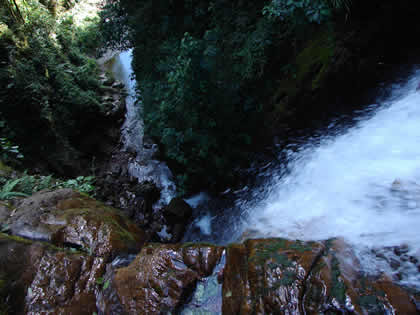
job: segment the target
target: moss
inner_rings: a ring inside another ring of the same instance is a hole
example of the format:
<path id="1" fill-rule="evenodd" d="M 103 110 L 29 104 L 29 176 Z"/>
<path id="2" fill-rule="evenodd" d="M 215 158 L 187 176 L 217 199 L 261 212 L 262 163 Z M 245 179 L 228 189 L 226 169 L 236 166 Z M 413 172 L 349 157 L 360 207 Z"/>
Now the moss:
<path id="1" fill-rule="evenodd" d="M 328 30 L 320 30 L 307 44 L 303 50 L 297 54 L 295 58 L 289 61 L 290 63 L 285 67 L 283 67 L 283 71 L 286 70 L 284 77 L 278 84 L 278 88 L 274 95 L 274 111 L 277 116 L 283 117 L 289 115 L 292 111 L 291 104 L 294 103 L 298 96 L 306 91 L 313 91 L 321 88 L 327 76 L 332 64 L 333 57 L 336 50 L 335 43 L 331 38 L 333 34 Z"/>
<path id="2" fill-rule="evenodd" d="M 367 310 L 369 314 L 385 314 L 385 308 L 382 302 L 374 295 L 367 295 L 363 296 L 360 296 L 358 301 L 360 306 Z"/>
<path id="3" fill-rule="evenodd" d="M 4 233 L 0 233 L 0 239 L 3 239 L 17 242 L 22 243 L 29 245 L 33 244 L 34 242 L 30 240 L 17 236 L 9 235 Z"/>
<path id="4" fill-rule="evenodd" d="M 287 248 L 287 244 L 286 240 L 282 239 L 279 239 L 268 242 L 270 243 L 264 243 L 260 244 L 256 247 L 256 251 L 254 256 L 250 258 L 250 261 L 259 264 L 264 264 L 268 260 L 273 260 L 270 264 L 272 268 L 276 265 L 279 265 L 283 267 L 290 267 L 293 263 L 288 259 L 287 255 L 278 253 L 278 251 Z"/>
<path id="5" fill-rule="evenodd" d="M 341 278 L 340 265 L 339 261 L 338 260 L 335 256 L 333 256 L 331 262 L 331 281 L 332 279 L 331 295 L 332 297 L 337 299 L 337 300 L 340 304 L 344 304 L 345 303 L 346 293 L 346 287 L 344 283 Z"/>
<path id="6" fill-rule="evenodd" d="M 121 225 L 116 219 L 111 216 L 113 215 L 107 215 L 107 214 L 101 218 L 102 221 L 114 227 L 116 232 L 122 241 L 135 241 L 135 239 L 134 237 L 128 230 L 121 226 Z"/>
<path id="7" fill-rule="evenodd" d="M 180 245 L 180 248 L 187 248 L 192 247 L 196 248 L 203 247 L 212 247 L 210 248 L 220 247 L 216 245 L 211 243 L 203 242 L 198 243 L 190 242 L 185 242 Z"/>
<path id="8" fill-rule="evenodd" d="M 135 241 L 135 240 L 134 236 L 130 232 L 125 229 L 124 229 L 118 225 L 117 227 L 118 227 L 117 233 L 122 241 Z"/>
<path id="9" fill-rule="evenodd" d="M 5 174 L 7 175 L 8 174 L 14 171 L 13 170 L 13 169 L 5 164 L 0 160 L 0 175 Z"/>
<path id="10" fill-rule="evenodd" d="M 298 240 L 294 243 L 292 244 L 287 248 L 301 253 L 302 253 L 306 251 L 311 251 L 312 249 L 311 244 L 306 244 Z"/>
<path id="11" fill-rule="evenodd" d="M 311 269 L 311 273 L 313 274 L 317 274 L 321 272 L 327 265 L 325 262 L 319 262 Z"/>
<path id="12" fill-rule="evenodd" d="M 311 82 L 310 88 L 313 90 L 320 88 L 327 74 L 331 64 L 331 60 L 335 52 L 335 43 L 330 39 L 331 35 L 329 32 L 322 32 L 322 33 L 309 42 L 307 46 L 296 58 L 296 69 L 297 67 L 296 80 L 299 84 L 299 85 L 304 84 L 306 80 Z"/>
<path id="13" fill-rule="evenodd" d="M 57 252 L 64 252 L 70 254 L 86 254 L 86 252 L 65 247 L 59 247 L 52 244 L 48 242 L 39 241 L 35 241 L 23 238 L 18 236 L 6 234 L 0 232 L 0 240 L 6 240 L 13 241 L 27 245 L 31 245 L 36 243 L 44 245 L 46 248 L 52 251 Z"/>

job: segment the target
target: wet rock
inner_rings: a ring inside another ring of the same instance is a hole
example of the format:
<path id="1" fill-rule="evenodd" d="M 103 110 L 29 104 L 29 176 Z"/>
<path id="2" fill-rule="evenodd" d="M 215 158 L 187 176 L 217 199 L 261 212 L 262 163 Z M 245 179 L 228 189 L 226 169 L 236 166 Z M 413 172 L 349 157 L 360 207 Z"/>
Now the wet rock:
<path id="1" fill-rule="evenodd" d="M 184 315 L 193 314 L 220 314 L 222 310 L 222 285 L 220 281 L 218 281 L 219 275 L 223 269 L 225 265 L 226 261 L 226 256 L 224 251 L 220 260 L 213 270 L 210 276 L 200 279 L 197 283 L 196 287 L 192 296 L 188 299 L 187 303 L 182 308 L 180 313 Z"/>
<path id="2" fill-rule="evenodd" d="M 322 243 L 316 242 L 305 243 L 298 241 L 294 242 L 281 239 L 248 240 L 243 244 L 233 244 L 228 247 L 226 265 L 224 271 L 223 296 L 223 314 L 322 314 L 327 313 L 354 314 L 416 314 L 416 306 L 407 291 L 392 283 L 389 279 L 366 277 L 359 272 L 359 263 L 350 246 L 340 239 L 327 241 Z"/>
<path id="3" fill-rule="evenodd" d="M 219 260 L 223 252 L 223 248 L 219 247 L 202 245 L 166 245 L 150 244 L 145 246 L 137 257 L 128 267 L 117 270 L 112 283 L 123 306 L 126 313 L 133 314 L 159 314 L 177 311 L 186 299 L 193 291 L 198 280 L 210 274 Z"/>
<path id="4" fill-rule="evenodd" d="M 172 235 L 170 241 L 175 243 L 181 240 L 185 232 L 187 226 L 191 219 L 192 213 L 192 209 L 183 199 L 179 198 L 174 198 L 163 210 L 163 215 L 166 221 L 168 228 L 168 233 Z"/>
<path id="5" fill-rule="evenodd" d="M 77 248 L 96 256 L 111 257 L 121 253 L 139 251 L 146 240 L 144 232 L 113 208 L 108 207 L 95 200 L 68 189 L 63 189 L 51 192 L 40 192 L 20 201 L 10 217 L 6 221 L 12 234 L 30 239 L 49 241 L 58 246 L 64 246 Z"/>
<path id="6" fill-rule="evenodd" d="M 126 216 L 132 220 L 140 227 L 151 235 L 156 232 L 150 225 L 153 220 L 153 205 L 160 197 L 160 192 L 154 183 L 147 181 L 140 183 L 135 179 L 129 176 L 127 167 L 130 154 L 126 152 L 116 152 L 105 167 L 103 167 L 102 172 L 99 176 L 97 182 L 97 186 L 100 187 L 97 197 L 108 205 L 122 210 Z"/>
<path id="7" fill-rule="evenodd" d="M 390 261 L 390 265 L 392 269 L 397 270 L 401 265 L 401 264 L 398 260 L 391 258 Z"/>
<path id="8" fill-rule="evenodd" d="M 305 291 L 306 280 L 313 265 L 325 247 L 320 243 L 311 243 L 293 242 L 282 239 L 261 239 L 259 240 L 248 240 L 242 245 L 233 245 L 228 248 L 224 273 L 223 294 L 223 312 L 227 314 L 278 313 L 299 313 L 301 298 Z"/>
<path id="9" fill-rule="evenodd" d="M 418 314 L 416 304 L 411 296 L 404 290 L 400 287 L 394 284 L 388 278 L 384 277 L 377 281 L 374 285 L 375 289 L 380 293 L 384 293 L 384 297 L 392 307 L 396 314 Z"/>
<path id="10" fill-rule="evenodd" d="M 12 211 L 12 210 L 9 204 L 5 202 L 0 202 L 0 229 L 6 220 L 10 215 Z"/>
<path id="11" fill-rule="evenodd" d="M 0 309 L 10 314 L 90 314 L 97 312 L 96 303 L 97 280 L 104 271 L 105 263 L 103 258 L 90 256 L 83 253 L 73 253 L 61 250 L 45 243 L 33 242 L 15 237 L 11 237 L 0 233 Z"/>
<path id="12" fill-rule="evenodd" d="M 400 245 L 402 246 L 398 246 L 394 247 L 394 253 L 398 256 L 402 256 L 403 254 L 407 254 L 409 251 L 409 249 L 407 245 Z"/>

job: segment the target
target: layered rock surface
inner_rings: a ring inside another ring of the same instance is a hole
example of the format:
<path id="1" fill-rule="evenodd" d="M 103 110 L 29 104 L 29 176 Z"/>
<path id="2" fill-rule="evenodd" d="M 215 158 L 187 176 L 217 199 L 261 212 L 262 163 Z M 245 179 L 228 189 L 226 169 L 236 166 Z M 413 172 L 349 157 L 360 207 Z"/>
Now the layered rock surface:
<path id="1" fill-rule="evenodd" d="M 60 190 L 53 192 L 41 192 L 12 204 L 1 204 L 0 216 L 3 229 L 14 235 L 0 234 L 0 313 L 19 314 L 267 314 L 418 314 L 418 294 L 400 287 L 384 276 L 377 277 L 367 276 L 360 272 L 359 262 L 348 245 L 341 239 L 322 242 L 304 242 L 281 239 L 264 239 L 248 240 L 240 244 L 232 244 L 226 247 L 203 244 L 169 244 L 147 243 L 143 232 L 116 210 L 108 207 L 90 198 L 70 190 Z"/>
<path id="2" fill-rule="evenodd" d="M 249 240 L 242 244 L 231 245 L 227 251 L 223 288 L 223 314 L 405 314 L 417 314 L 416 297 L 394 284 L 385 277 L 377 278 L 367 277 L 359 273 L 358 261 L 348 246 L 341 240 L 333 240 L 325 242 L 312 242 L 306 243 L 281 239 L 262 239 L 260 240 Z"/>
<path id="3" fill-rule="evenodd" d="M 5 216 L 6 218 L 3 222 L 11 234 L 29 239 L 47 241 L 55 245 L 77 248 L 93 255 L 108 258 L 123 253 L 130 252 L 137 253 L 146 240 L 144 232 L 115 209 L 108 207 L 93 199 L 68 189 L 63 189 L 51 192 L 47 191 L 37 193 L 30 197 L 18 201 L 14 209 L 5 207 L 0 209 L 4 212 L 0 217 Z"/>
<path id="4" fill-rule="evenodd" d="M 0 234 L 0 310 L 7 314 L 91 314 L 96 311 L 96 291 L 98 287 L 96 280 L 102 274 L 105 267 L 104 258 L 91 256 L 84 253 L 66 251 L 45 243 L 28 241 L 20 238 Z"/>

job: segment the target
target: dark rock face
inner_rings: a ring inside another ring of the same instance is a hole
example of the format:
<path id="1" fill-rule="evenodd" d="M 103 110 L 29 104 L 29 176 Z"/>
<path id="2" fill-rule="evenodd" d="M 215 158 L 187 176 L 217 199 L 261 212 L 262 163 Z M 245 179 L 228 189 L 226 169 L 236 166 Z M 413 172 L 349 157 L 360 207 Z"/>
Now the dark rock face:
<path id="1" fill-rule="evenodd" d="M 163 215 L 165 219 L 167 226 L 169 227 L 168 231 L 172 236 L 170 241 L 175 243 L 181 241 L 186 229 L 186 227 L 190 221 L 192 214 L 192 209 L 183 199 L 179 198 L 174 198 L 163 210 Z"/>
<path id="2" fill-rule="evenodd" d="M 39 192 L 28 198 L 21 200 L 5 222 L 9 227 L 12 234 L 30 239 L 48 241 L 58 246 L 65 246 L 78 248 L 93 255 L 109 258 L 116 255 L 127 252 L 138 252 L 146 240 L 144 232 L 117 211 L 95 200 L 68 189 L 64 189 L 51 192 Z"/>
<path id="3" fill-rule="evenodd" d="M 139 184 L 137 179 L 130 177 L 127 167 L 129 163 L 130 154 L 126 152 L 114 152 L 113 155 L 106 165 L 103 166 L 98 177 L 97 186 L 100 187 L 98 194 L 99 199 L 103 200 L 106 204 L 122 210 L 126 215 L 136 223 L 143 228 L 149 226 L 152 220 L 153 212 L 152 205 L 160 199 L 160 192 L 154 183 L 146 181 Z"/>
<path id="4" fill-rule="evenodd" d="M 276 240 L 269 239 L 265 240 L 249 240 L 243 245 L 233 245 L 227 249 L 227 260 L 224 274 L 223 293 L 223 312 L 227 314 L 251 314 L 255 312 L 261 314 L 265 313 L 269 314 L 281 312 L 295 314 L 301 312 L 301 298 L 304 293 L 307 279 L 311 269 L 323 251 L 324 247 L 321 243 L 310 244 L 293 242 L 280 239 Z"/>
<path id="5" fill-rule="evenodd" d="M 194 245 L 190 246 L 170 245 L 160 245 L 150 244 L 142 249 L 141 253 L 137 257 L 128 267 L 119 269 L 116 273 L 113 280 L 113 284 L 126 313 L 133 314 L 164 314 L 170 311 L 177 310 L 192 292 L 197 281 L 201 278 L 210 274 L 223 253 L 223 248 L 219 247 Z"/>
<path id="6" fill-rule="evenodd" d="M 96 311 L 96 291 L 98 287 L 96 281 L 106 265 L 103 258 L 90 256 L 82 253 L 72 253 L 60 250 L 48 244 L 26 241 L 19 238 L 13 238 L 0 233 L 0 278 L 2 285 L 0 289 L 0 310 L 13 314 L 91 314 Z"/>
<path id="7" fill-rule="evenodd" d="M 155 213 L 153 206 L 160 198 L 160 192 L 154 183 L 147 181 L 139 183 L 137 179 L 130 177 L 127 166 L 129 165 L 130 153 L 126 152 L 121 152 L 116 149 L 109 161 L 102 166 L 98 175 L 96 184 L 99 188 L 97 197 L 108 205 L 119 209 L 132 221 L 145 231 L 148 235 L 152 235 L 161 230 L 153 224 L 163 219 L 160 213 Z"/>
<path id="8" fill-rule="evenodd" d="M 1 204 L 0 213 L 10 233 L 27 238 L 0 233 L 0 313 L 15 314 L 188 314 L 193 311 L 231 314 L 417 314 L 420 296 L 403 289 L 384 276 L 379 277 L 367 276 L 360 273 L 359 262 L 352 250 L 343 240 L 338 239 L 322 242 L 305 242 L 280 239 L 255 239 L 225 247 L 202 244 L 145 244 L 145 234 L 133 223 L 113 209 L 88 197 L 67 189 L 51 192 L 45 191 L 17 201 L 13 207 L 7 204 Z M 163 212 L 173 223 L 191 216 L 190 210 L 179 200 L 175 200 Z M 406 247 L 400 246 L 389 250 L 401 256 L 406 255 Z"/>
<path id="9" fill-rule="evenodd" d="M 242 244 L 231 245 L 227 250 L 227 259 L 224 273 L 223 294 L 223 314 L 322 314 L 326 313 L 353 314 L 384 314 L 388 313 L 405 314 L 417 314 L 415 299 L 404 290 L 383 277 L 378 279 L 367 278 L 359 275 L 357 270 L 358 262 L 351 252 L 350 248 L 340 240 L 329 241 L 324 243 L 314 242 L 307 243 L 290 241 L 281 239 L 263 239 L 259 240 L 249 240 Z"/>

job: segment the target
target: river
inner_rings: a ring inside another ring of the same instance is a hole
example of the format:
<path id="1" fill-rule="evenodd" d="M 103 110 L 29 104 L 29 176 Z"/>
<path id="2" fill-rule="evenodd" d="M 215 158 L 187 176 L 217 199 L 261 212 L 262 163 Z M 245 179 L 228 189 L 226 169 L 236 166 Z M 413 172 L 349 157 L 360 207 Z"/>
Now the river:
<path id="1" fill-rule="evenodd" d="M 131 65 L 132 61 L 132 50 L 128 50 L 115 55 L 108 64 L 116 79 L 120 81 L 124 84 L 127 93 L 126 102 L 126 116 L 121 131 L 121 140 L 124 151 L 132 152 L 133 156 L 129 162 L 128 168 L 130 175 L 142 182 L 148 180 L 154 182 L 161 191 L 161 198 L 155 207 L 157 209 L 168 203 L 175 195 L 176 187 L 172 179 L 173 177 L 172 173 L 166 164 L 154 158 L 157 150 L 157 145 L 146 141 L 144 135 L 144 125 L 142 117 L 142 103 L 136 99 L 136 85 Z"/>
<path id="2" fill-rule="evenodd" d="M 216 214 L 209 211 L 202 211 L 191 227 L 186 240 L 211 241 L 225 244 L 249 237 L 279 237 L 304 240 L 325 240 L 337 237 L 342 238 L 352 246 L 361 263 L 361 272 L 376 274 L 384 272 L 403 285 L 420 288 L 420 277 L 418 267 L 420 255 L 420 91 L 416 90 L 420 80 L 420 70 L 413 70 L 408 78 L 389 87 L 386 98 L 380 97 L 374 103 L 352 113 L 350 121 L 343 123 L 343 119 L 332 119 L 327 126 L 305 137 L 293 139 L 278 153 L 281 163 L 260 171 L 259 176 L 266 179 L 257 188 L 237 192 L 237 197 L 232 207 Z"/>
<path id="3" fill-rule="evenodd" d="M 225 192 L 232 203 L 225 209 L 210 207 L 209 197 L 203 193 L 187 200 L 195 209 L 196 218 L 190 227 L 184 241 L 209 241 L 225 244 L 249 237 L 279 237 L 304 240 L 323 240 L 339 237 L 351 244 L 362 263 L 361 271 L 375 274 L 383 272 L 388 273 L 397 281 L 403 284 L 420 288 L 420 277 L 415 260 L 420 260 L 420 235 L 418 231 L 420 224 L 420 91 L 416 91 L 420 78 L 420 70 L 413 70 L 407 78 L 392 85 L 387 90 L 387 97 L 378 97 L 374 103 L 352 113 L 350 122 L 342 123 L 342 119 L 333 119 L 323 128 L 302 138 L 293 139 L 279 151 L 279 162 L 257 171 L 262 183 L 252 189 L 247 187 L 235 192 Z M 133 93 L 127 99 L 127 118 L 122 131 L 125 149 L 136 151 L 137 155 L 130 166 L 131 173 L 140 180 L 151 177 L 163 190 L 164 202 L 168 202 L 173 195 L 175 187 L 171 180 L 172 175 L 165 164 L 152 160 L 151 165 L 145 162 L 148 158 L 143 141 L 137 136 L 144 132 L 139 110 Z M 119 78 L 133 92 L 135 87 L 130 77 L 131 51 L 119 55 L 114 67 L 123 67 L 113 72 L 124 74 Z M 397 261 L 397 267 L 388 265 L 390 260 Z M 405 255 L 394 254 L 399 247 Z"/>

